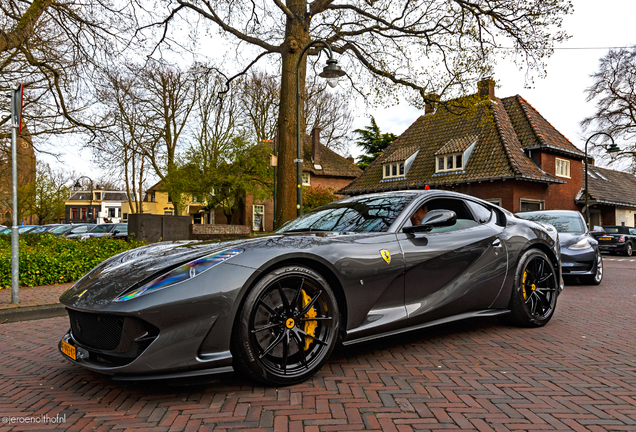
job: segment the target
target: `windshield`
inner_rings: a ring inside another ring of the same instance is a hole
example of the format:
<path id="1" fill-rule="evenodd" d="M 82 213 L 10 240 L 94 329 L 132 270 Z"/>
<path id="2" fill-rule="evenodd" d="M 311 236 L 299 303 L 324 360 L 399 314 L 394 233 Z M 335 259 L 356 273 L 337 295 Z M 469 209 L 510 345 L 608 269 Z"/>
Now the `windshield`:
<path id="1" fill-rule="evenodd" d="M 415 198 L 416 194 L 395 193 L 389 194 L 367 196 L 360 198 L 351 198 L 339 201 L 316 209 L 289 223 L 276 232 L 323 231 L 348 232 L 386 232 L 396 218 L 411 201 Z"/>
<path id="2" fill-rule="evenodd" d="M 51 229 L 51 231 L 50 232 L 54 234 L 59 234 L 64 232 L 68 230 L 70 226 L 66 225 L 62 225 Z"/>
<path id="3" fill-rule="evenodd" d="M 516 215 L 521 218 L 533 221 L 545 223 L 553 225 L 559 233 L 572 233 L 581 234 L 585 232 L 585 227 L 580 217 L 576 214 L 556 213 L 557 214 L 535 213 L 520 213 Z"/>
<path id="4" fill-rule="evenodd" d="M 105 233 L 109 232 L 113 229 L 114 225 L 106 224 L 101 224 L 103 225 L 98 225 L 89 231 L 91 233 Z"/>

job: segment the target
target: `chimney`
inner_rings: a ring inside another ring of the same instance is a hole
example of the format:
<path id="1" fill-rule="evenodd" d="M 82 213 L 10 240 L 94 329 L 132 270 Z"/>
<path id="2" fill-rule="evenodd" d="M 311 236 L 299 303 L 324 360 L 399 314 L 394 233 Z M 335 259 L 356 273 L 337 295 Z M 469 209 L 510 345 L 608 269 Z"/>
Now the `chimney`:
<path id="1" fill-rule="evenodd" d="M 440 96 L 436 94 L 432 93 L 425 96 L 425 115 L 433 114 L 435 111 L 438 103 L 440 99 Z"/>
<path id="2" fill-rule="evenodd" d="M 321 129 L 317 127 L 313 127 L 311 138 L 312 140 L 312 157 L 314 165 L 320 165 L 320 136 Z"/>
<path id="3" fill-rule="evenodd" d="M 495 81 L 490 77 L 486 77 L 478 82 L 478 92 L 479 96 L 484 98 L 487 97 L 491 100 L 495 100 Z"/>
<path id="4" fill-rule="evenodd" d="M 355 161 L 353 157 L 354 156 L 349 156 L 346 158 L 349 162 L 354 163 L 355 163 Z"/>

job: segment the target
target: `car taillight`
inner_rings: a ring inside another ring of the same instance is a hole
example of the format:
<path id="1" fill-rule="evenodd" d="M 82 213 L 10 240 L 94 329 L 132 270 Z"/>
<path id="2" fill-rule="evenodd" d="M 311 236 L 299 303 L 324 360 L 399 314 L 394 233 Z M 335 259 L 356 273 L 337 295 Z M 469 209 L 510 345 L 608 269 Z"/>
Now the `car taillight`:
<path id="1" fill-rule="evenodd" d="M 619 238 L 619 242 L 625 242 L 625 236 L 622 236 Z"/>

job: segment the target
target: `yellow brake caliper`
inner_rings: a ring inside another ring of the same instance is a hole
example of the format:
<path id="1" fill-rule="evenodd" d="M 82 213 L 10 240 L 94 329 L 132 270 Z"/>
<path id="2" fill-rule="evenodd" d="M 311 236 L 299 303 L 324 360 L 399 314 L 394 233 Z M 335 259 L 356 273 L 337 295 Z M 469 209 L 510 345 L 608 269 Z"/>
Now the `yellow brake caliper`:
<path id="1" fill-rule="evenodd" d="M 526 281 L 528 273 L 528 270 L 525 270 L 523 276 L 522 284 L 522 288 L 523 292 L 524 300 L 527 299 L 526 285 Z M 537 285 L 533 284 L 531 286 L 532 291 L 534 291 L 536 290 L 536 286 Z"/>
<path id="2" fill-rule="evenodd" d="M 315 330 L 317 325 L 317 321 L 306 321 L 304 327 L 305 332 L 315 338 Z M 311 297 L 307 295 L 303 289 L 302 294 L 303 297 L 302 302 L 303 308 L 310 303 Z M 313 318 L 317 316 L 317 313 L 314 307 L 311 307 L 309 311 L 304 316 L 308 318 Z M 308 337 L 305 337 L 305 342 L 304 351 L 308 350 L 311 343 L 312 339 Z"/>

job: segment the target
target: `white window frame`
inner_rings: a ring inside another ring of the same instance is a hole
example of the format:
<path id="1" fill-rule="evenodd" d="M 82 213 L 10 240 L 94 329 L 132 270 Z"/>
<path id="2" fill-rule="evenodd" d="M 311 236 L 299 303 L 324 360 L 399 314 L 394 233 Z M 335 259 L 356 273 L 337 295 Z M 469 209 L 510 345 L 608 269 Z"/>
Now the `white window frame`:
<path id="1" fill-rule="evenodd" d="M 170 216 L 174 215 L 174 211 L 172 210 L 166 210 L 165 212 L 164 210 L 164 215 Z"/>
<path id="2" fill-rule="evenodd" d="M 406 173 L 405 166 L 405 161 L 399 161 L 397 162 L 387 163 L 383 165 L 383 179 L 394 178 L 398 178 L 405 177 Z M 388 168 L 388 174 L 386 173 Z"/>
<path id="3" fill-rule="evenodd" d="M 263 205 L 253 205 L 252 208 L 253 208 L 252 217 L 252 230 L 255 231 L 260 229 L 260 226 L 256 226 L 255 221 L 256 223 L 256 216 L 258 215 L 262 216 L 262 223 L 263 229 L 265 226 L 265 206 Z"/>
<path id="4" fill-rule="evenodd" d="M 571 178 L 570 173 L 570 165 L 571 167 L 570 160 L 568 160 L 559 158 L 555 158 L 555 175 L 559 177 L 570 178 Z"/>
<path id="5" fill-rule="evenodd" d="M 301 175 L 301 182 L 302 186 L 311 186 L 310 179 L 311 177 L 309 172 L 302 172 Z"/>
<path id="6" fill-rule="evenodd" d="M 435 165 L 436 173 L 442 172 L 446 172 L 462 170 L 465 164 L 465 159 L 464 152 L 455 152 L 457 153 L 452 153 L 441 155 L 435 155 Z M 462 162 L 461 166 L 457 166 L 457 156 L 462 156 Z M 439 161 L 443 158 L 444 164 L 444 168 L 442 169 L 439 168 Z M 451 166 L 452 167 L 448 168 L 448 158 L 451 157 Z"/>
<path id="7" fill-rule="evenodd" d="M 524 198 L 520 198 L 520 208 L 519 206 L 520 211 L 525 211 L 523 210 L 522 209 L 522 204 L 525 202 L 530 204 L 534 204 L 538 203 L 540 205 L 540 209 L 534 211 L 538 211 L 545 210 L 545 201 L 543 200 L 532 199 Z"/>

